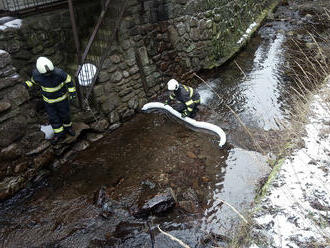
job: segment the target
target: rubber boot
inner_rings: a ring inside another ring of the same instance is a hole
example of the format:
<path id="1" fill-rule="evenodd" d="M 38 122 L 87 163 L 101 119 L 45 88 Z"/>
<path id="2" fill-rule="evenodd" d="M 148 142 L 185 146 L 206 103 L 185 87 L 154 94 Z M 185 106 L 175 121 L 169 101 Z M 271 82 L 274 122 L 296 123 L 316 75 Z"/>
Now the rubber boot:
<path id="1" fill-rule="evenodd" d="M 71 127 L 70 127 L 65 130 L 67 134 L 69 134 L 71 136 L 75 136 L 76 134 L 73 128 Z"/>
<path id="2" fill-rule="evenodd" d="M 65 139 L 65 134 L 63 133 L 64 134 L 59 134 L 54 136 L 50 141 L 50 142 L 52 145 L 56 145 L 57 144 Z"/>

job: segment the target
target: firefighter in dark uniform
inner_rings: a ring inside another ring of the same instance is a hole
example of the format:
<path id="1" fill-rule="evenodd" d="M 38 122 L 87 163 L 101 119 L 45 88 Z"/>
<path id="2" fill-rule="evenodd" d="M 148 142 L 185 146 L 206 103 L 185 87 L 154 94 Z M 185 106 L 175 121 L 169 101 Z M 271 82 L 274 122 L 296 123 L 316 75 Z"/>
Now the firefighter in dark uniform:
<path id="1" fill-rule="evenodd" d="M 52 144 L 56 144 L 60 140 L 64 139 L 66 134 L 73 136 L 75 136 L 75 131 L 73 130 L 71 121 L 69 100 L 76 98 L 76 91 L 71 76 L 59 68 L 55 68 L 52 62 L 45 57 L 38 57 L 36 64 L 36 69 L 33 70 L 31 79 L 25 82 L 26 86 L 30 88 L 35 85 L 39 86 L 41 89 L 43 99 L 45 104 L 45 108 L 48 115 L 49 120 L 54 132 L 54 137 L 51 141 Z"/>
<path id="2" fill-rule="evenodd" d="M 180 112 L 183 118 L 188 116 L 189 117 L 193 118 L 195 117 L 198 110 L 197 106 L 200 104 L 200 95 L 192 88 L 188 86 L 178 83 L 176 79 L 171 79 L 168 83 L 168 90 L 173 92 L 170 93 L 169 100 L 165 101 L 165 105 L 172 101 L 176 100 L 179 101 L 179 105 L 175 107 L 174 108 L 179 112 Z"/>

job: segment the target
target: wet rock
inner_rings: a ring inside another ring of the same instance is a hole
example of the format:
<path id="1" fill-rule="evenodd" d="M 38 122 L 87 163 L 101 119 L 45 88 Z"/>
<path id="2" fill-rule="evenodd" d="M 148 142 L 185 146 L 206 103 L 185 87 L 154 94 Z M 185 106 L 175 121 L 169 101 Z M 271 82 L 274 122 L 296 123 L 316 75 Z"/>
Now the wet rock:
<path id="1" fill-rule="evenodd" d="M 114 214 L 121 211 L 121 207 L 119 203 L 115 201 L 111 200 L 107 192 L 107 188 L 104 186 L 103 186 L 96 192 L 95 192 L 93 200 L 94 205 L 102 209 L 102 212 L 99 214 L 103 217 L 107 219 L 111 217 Z"/>
<path id="2" fill-rule="evenodd" d="M 101 71 L 99 75 L 98 80 L 99 83 L 103 83 L 109 80 L 110 78 L 110 74 L 105 71 Z"/>
<path id="3" fill-rule="evenodd" d="M 0 90 L 6 88 L 13 86 L 19 83 L 21 79 L 20 78 L 18 74 L 14 74 L 14 75 L 8 77 L 0 78 Z M 1 71 L 0 73 L 1 75 Z"/>
<path id="4" fill-rule="evenodd" d="M 0 161 L 9 160 L 14 160 L 18 158 L 22 153 L 22 152 L 18 145 L 17 144 L 13 144 L 1 150 L 0 157 Z"/>
<path id="5" fill-rule="evenodd" d="M 7 99 L 14 105 L 18 106 L 22 104 L 31 98 L 26 88 L 22 85 L 18 85 L 7 95 Z"/>
<path id="6" fill-rule="evenodd" d="M 179 201 L 178 206 L 179 204 L 179 208 L 180 207 L 187 212 L 192 213 L 193 213 L 197 212 L 197 208 L 196 204 L 192 201 L 188 201 L 187 200 L 183 201 Z"/>
<path id="7" fill-rule="evenodd" d="M 22 116 L 15 118 L 8 121 L 1 125 L 0 132 L 0 147 L 5 147 L 11 144 L 22 137 L 23 137 L 26 131 L 26 124 L 27 126 L 26 118 Z"/>
<path id="8" fill-rule="evenodd" d="M 314 18 L 312 17 L 314 16 L 310 14 L 306 14 L 305 17 L 305 18 L 310 19 Z"/>
<path id="9" fill-rule="evenodd" d="M 0 113 L 4 112 L 11 108 L 11 104 L 8 102 L 0 102 Z"/>
<path id="10" fill-rule="evenodd" d="M 156 184 L 148 180 L 146 180 L 141 183 L 143 186 L 149 187 L 147 188 L 151 189 L 154 189 L 156 186 Z"/>
<path id="11" fill-rule="evenodd" d="M 122 115 L 123 120 L 127 120 L 133 116 L 135 112 L 133 111 L 135 110 L 130 109 L 126 111 L 123 115 L 123 117 Z"/>
<path id="12" fill-rule="evenodd" d="M 64 141 L 63 143 L 68 144 L 70 144 L 76 141 L 82 132 L 82 131 L 87 130 L 90 128 L 86 123 L 82 122 L 76 122 L 78 123 L 73 123 L 73 129 L 75 130 L 76 134 L 75 136 L 67 136 L 67 137 Z"/>
<path id="13" fill-rule="evenodd" d="M 210 179 L 208 177 L 204 176 L 202 178 L 203 183 L 206 183 L 210 181 Z"/>
<path id="14" fill-rule="evenodd" d="M 119 113 L 118 115 L 117 111 L 112 111 L 109 115 L 109 119 L 110 123 L 115 123 L 119 121 L 120 120 Z"/>
<path id="15" fill-rule="evenodd" d="M 198 196 L 196 192 L 191 188 L 187 189 L 182 195 L 183 199 L 185 200 L 192 201 L 197 203 L 198 201 Z"/>
<path id="16" fill-rule="evenodd" d="M 82 151 L 87 149 L 90 145 L 90 144 L 87 140 L 83 140 L 79 142 L 74 145 L 73 150 L 76 151 Z"/>
<path id="17" fill-rule="evenodd" d="M 187 152 L 187 156 L 190 158 L 195 159 L 198 157 L 192 152 Z"/>
<path id="18" fill-rule="evenodd" d="M 231 238 L 230 238 L 227 236 L 220 234 L 213 233 L 212 230 L 211 232 L 207 234 L 203 237 L 201 239 L 201 243 L 206 247 L 207 245 L 207 247 L 212 244 L 212 248 L 213 246 L 220 247 L 227 247 L 228 244 L 232 242 Z"/>
<path id="19" fill-rule="evenodd" d="M 318 161 L 314 159 L 311 159 L 308 163 L 308 164 L 317 165 Z"/>
<path id="20" fill-rule="evenodd" d="M 112 203 L 111 201 L 109 201 L 105 202 L 102 206 L 102 213 L 100 215 L 105 218 L 108 219 L 114 214 Z"/>
<path id="21" fill-rule="evenodd" d="M 37 169 L 41 168 L 48 165 L 53 161 L 55 157 L 53 152 L 49 150 L 42 154 L 41 154 L 34 159 L 34 168 Z"/>
<path id="22" fill-rule="evenodd" d="M 40 182 L 47 177 L 50 173 L 50 171 L 46 170 L 40 170 L 42 171 L 38 172 L 38 175 L 34 178 L 33 182 L 35 183 Z"/>
<path id="23" fill-rule="evenodd" d="M 145 202 L 141 208 L 133 215 L 136 217 L 143 217 L 147 216 L 151 214 L 160 214 L 165 212 L 169 210 L 175 206 L 176 202 L 176 198 L 172 189 L 168 188 L 164 193 L 161 193 L 156 195 L 150 199 L 145 201 Z"/>
<path id="24" fill-rule="evenodd" d="M 138 99 L 137 98 L 133 98 L 129 100 L 128 103 L 128 107 L 135 110 L 136 108 L 137 110 L 138 104 L 139 106 Z"/>
<path id="25" fill-rule="evenodd" d="M 48 141 L 43 141 L 38 147 L 26 153 L 26 155 L 33 155 L 38 154 L 44 151 L 50 146 L 50 142 Z"/>
<path id="26" fill-rule="evenodd" d="M 89 133 L 87 135 L 87 139 L 89 142 L 93 142 L 92 143 L 97 141 L 103 138 L 104 136 L 103 134 Z"/>
<path id="27" fill-rule="evenodd" d="M 204 154 L 199 154 L 198 157 L 198 159 L 202 160 L 207 159 L 207 156 Z"/>
<path id="28" fill-rule="evenodd" d="M 53 150 L 56 156 L 60 156 L 65 153 L 65 152 L 69 150 L 70 147 L 71 146 L 66 144 L 60 143 L 54 146 L 52 146 L 53 148 Z"/>
<path id="29" fill-rule="evenodd" d="M 101 208 L 105 202 L 109 200 L 109 197 L 106 192 L 106 188 L 107 187 L 103 186 L 96 192 L 95 191 L 93 202 L 95 206 L 96 204 L 96 206 Z"/>
<path id="30" fill-rule="evenodd" d="M 112 125 L 108 128 L 110 129 L 108 130 L 113 131 L 117 129 L 121 126 L 121 123 L 116 123 Z"/>
<path id="31" fill-rule="evenodd" d="M 61 162 L 61 164 L 65 164 L 68 160 L 72 159 L 76 153 L 76 150 L 75 152 L 72 148 L 71 150 L 68 150 L 63 156 L 60 160 Z"/>
<path id="32" fill-rule="evenodd" d="M 9 53 L 7 51 L 1 50 L 0 55 L 0 67 L 1 69 L 6 67 L 7 66 L 11 63 L 11 57 Z"/>
<path id="33" fill-rule="evenodd" d="M 3 200 L 15 193 L 24 186 L 25 182 L 26 182 L 23 176 L 19 176 L 17 177 L 13 177 L 7 178 L 4 180 L 0 182 L 0 200 Z"/>
<path id="34" fill-rule="evenodd" d="M 90 123 L 96 120 L 95 119 L 95 118 L 92 111 L 79 111 L 73 115 L 72 121 L 77 122 L 81 121 L 85 123 Z"/>
<path id="35" fill-rule="evenodd" d="M 21 143 L 25 150 L 29 150 L 36 149 L 41 146 L 40 145 L 45 139 L 45 134 L 41 131 L 39 125 L 38 127 L 35 131 L 33 127 L 28 129 L 27 133 L 21 141 L 20 143 Z"/>
<path id="36" fill-rule="evenodd" d="M 101 119 L 103 120 L 100 120 L 92 124 L 91 125 L 92 130 L 98 132 L 104 132 L 108 129 L 110 124 L 109 123 L 106 119 Z"/>
<path id="37" fill-rule="evenodd" d="M 18 163 L 15 167 L 14 169 L 14 173 L 17 174 L 24 172 L 28 167 L 28 162 L 20 162 L 22 163 Z"/>
<path id="38" fill-rule="evenodd" d="M 159 175 L 159 182 L 163 183 L 161 184 L 163 185 L 167 185 L 169 180 L 168 178 L 168 174 L 165 174 L 163 173 Z"/>
<path id="39" fill-rule="evenodd" d="M 56 171 L 60 169 L 61 167 L 61 161 L 59 160 L 57 160 L 53 162 L 51 166 L 51 169 L 54 171 Z"/>

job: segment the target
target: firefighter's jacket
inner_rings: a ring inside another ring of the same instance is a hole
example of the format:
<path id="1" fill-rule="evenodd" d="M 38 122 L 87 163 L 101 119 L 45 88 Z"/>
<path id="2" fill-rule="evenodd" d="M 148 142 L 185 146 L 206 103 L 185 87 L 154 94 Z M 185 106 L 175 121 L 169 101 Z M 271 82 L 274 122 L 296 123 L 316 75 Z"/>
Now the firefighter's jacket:
<path id="1" fill-rule="evenodd" d="M 179 84 L 179 86 L 178 90 L 175 91 L 170 94 L 170 100 L 177 100 L 185 104 L 187 110 L 189 114 L 190 113 L 193 111 L 194 107 L 200 103 L 200 95 L 192 88 L 188 86 L 181 84 Z"/>
<path id="2" fill-rule="evenodd" d="M 55 68 L 49 75 L 40 73 L 36 70 L 37 69 L 33 70 L 31 80 L 26 81 L 25 83 L 29 88 L 35 85 L 40 86 L 42 94 L 43 99 L 45 102 L 50 104 L 60 102 L 68 98 L 69 94 L 74 95 L 76 92 L 71 76 L 59 68 Z"/>

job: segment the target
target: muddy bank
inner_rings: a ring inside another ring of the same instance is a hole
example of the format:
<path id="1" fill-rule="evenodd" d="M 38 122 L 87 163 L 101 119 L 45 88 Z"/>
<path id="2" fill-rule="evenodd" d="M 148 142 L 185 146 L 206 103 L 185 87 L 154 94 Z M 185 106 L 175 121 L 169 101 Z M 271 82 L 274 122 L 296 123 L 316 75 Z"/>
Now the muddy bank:
<path id="1" fill-rule="evenodd" d="M 218 201 L 219 197 L 224 198 L 234 204 L 242 204 L 242 201 L 251 202 L 254 193 L 253 188 L 247 187 L 256 174 L 263 175 L 266 168 L 261 164 L 255 164 L 254 159 L 258 159 L 260 155 L 251 156 L 248 152 L 238 148 L 230 148 L 226 150 L 220 150 L 217 145 L 217 137 L 191 131 L 165 116 L 154 114 L 144 114 L 139 116 L 82 153 L 73 161 L 67 164 L 47 181 L 48 187 L 37 190 L 33 196 L 22 202 L 16 202 L 14 207 L 9 203 L 2 206 L 2 226 L 1 233 L 4 247 L 19 247 L 20 245 L 40 247 L 55 244 L 66 247 L 86 247 L 93 244 L 97 246 L 118 244 L 122 247 L 138 247 L 142 244 L 150 244 L 151 240 L 146 228 L 146 220 L 150 222 L 157 243 L 163 247 L 170 247 L 174 245 L 155 230 L 158 223 L 165 230 L 171 229 L 186 239 L 191 237 L 191 246 L 202 238 L 206 232 L 224 233 L 237 223 L 235 215 L 227 208 L 218 209 L 224 204 Z M 155 205 L 154 195 L 164 192 L 168 187 L 175 193 L 175 201 L 161 198 L 158 202 L 167 203 L 161 205 L 162 210 L 157 212 L 151 205 Z M 99 197 L 99 188 L 104 185 L 105 196 Z M 41 239 L 35 234 L 40 232 L 49 233 Z M 216 227 L 221 223 L 226 223 L 220 232 Z M 13 230 L 20 237 L 12 239 Z M 240 178 L 239 183 L 234 180 Z"/>

